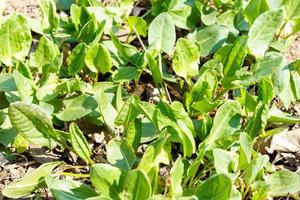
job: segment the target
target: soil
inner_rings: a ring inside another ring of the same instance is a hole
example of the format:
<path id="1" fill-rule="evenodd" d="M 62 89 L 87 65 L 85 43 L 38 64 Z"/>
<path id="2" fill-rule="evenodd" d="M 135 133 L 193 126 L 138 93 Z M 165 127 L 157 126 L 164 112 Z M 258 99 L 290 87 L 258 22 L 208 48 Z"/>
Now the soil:
<path id="1" fill-rule="evenodd" d="M 7 0 L 7 7 L 4 12 L 4 14 L 9 14 L 15 12 L 21 13 L 24 14 L 29 17 L 36 18 L 40 16 L 40 12 L 38 4 L 39 4 L 39 0 Z"/>

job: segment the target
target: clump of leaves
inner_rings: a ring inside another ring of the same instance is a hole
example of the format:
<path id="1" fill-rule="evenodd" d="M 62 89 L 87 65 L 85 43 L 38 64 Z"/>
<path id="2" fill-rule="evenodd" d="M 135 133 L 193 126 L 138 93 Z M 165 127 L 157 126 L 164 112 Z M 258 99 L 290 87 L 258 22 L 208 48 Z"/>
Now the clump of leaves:
<path id="1" fill-rule="evenodd" d="M 211 1 L 181 0 L 153 0 L 142 2 L 132 0 L 104 3 L 94 0 L 63 1 L 41 0 L 40 4 L 42 15 L 40 19 L 29 19 L 16 13 L 0 17 L 0 135 L 1 151 L 21 154 L 32 146 L 60 150 L 78 156 L 79 161 L 73 162 L 62 155 L 59 161 L 44 163 L 21 179 L 13 181 L 2 190 L 3 195 L 10 198 L 19 198 L 38 194 L 41 188 L 48 188 L 55 199 L 127 199 L 138 200 L 175 199 L 224 200 L 249 199 L 260 200 L 286 196 L 299 199 L 300 173 L 286 170 L 276 171 L 270 157 L 257 151 L 253 146 L 257 141 L 276 133 L 284 126 L 298 123 L 300 119 L 284 111 L 300 99 L 300 60 L 288 63 L 283 56 L 299 30 L 300 0 L 243 0 L 233 1 L 217 0 Z M 105 135 L 101 145 L 106 147 L 103 155 L 98 155 L 93 137 L 101 132 Z M 32 48 L 33 38 L 38 40 L 37 48 Z"/>

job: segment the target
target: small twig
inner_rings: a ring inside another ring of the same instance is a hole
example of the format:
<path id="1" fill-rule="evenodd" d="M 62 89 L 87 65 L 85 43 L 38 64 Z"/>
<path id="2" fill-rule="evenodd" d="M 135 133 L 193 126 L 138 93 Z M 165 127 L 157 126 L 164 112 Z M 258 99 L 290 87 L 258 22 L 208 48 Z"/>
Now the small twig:
<path id="1" fill-rule="evenodd" d="M 167 87 L 165 83 L 164 85 L 164 88 L 169 102 L 172 103 L 172 99 L 169 92 Z"/>

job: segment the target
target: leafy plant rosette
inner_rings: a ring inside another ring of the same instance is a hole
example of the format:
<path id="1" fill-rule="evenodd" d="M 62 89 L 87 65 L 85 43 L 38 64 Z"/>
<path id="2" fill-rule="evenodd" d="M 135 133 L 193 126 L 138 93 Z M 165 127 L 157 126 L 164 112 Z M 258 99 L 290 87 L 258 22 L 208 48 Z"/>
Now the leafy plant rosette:
<path id="1" fill-rule="evenodd" d="M 48 188 L 55 199 L 129 199 L 136 200 L 157 199 L 229 200 L 248 199 L 261 200 L 287 196 L 298 199 L 300 187 L 300 173 L 286 170 L 277 171 L 271 158 L 266 154 L 258 152 L 254 145 L 260 140 L 271 137 L 284 127 L 298 123 L 300 119 L 287 112 L 288 108 L 300 99 L 300 61 L 287 62 L 283 56 L 300 29 L 300 0 L 217 0 L 211 1 L 199 0 L 160 0 L 140 1 L 128 0 L 106 3 L 94 0 L 58 1 L 40 0 L 41 19 L 32 19 L 15 13 L 8 16 L 0 16 L 0 132 L 1 154 L 11 161 L 13 154 L 28 153 L 31 147 L 47 149 L 79 157 L 76 162 L 61 156 L 58 161 L 45 163 L 23 177 L 8 184 L 2 191 L 3 195 L 10 198 L 19 198 L 38 195 L 42 188 Z M 94 139 L 100 132 L 104 135 L 100 142 Z"/>

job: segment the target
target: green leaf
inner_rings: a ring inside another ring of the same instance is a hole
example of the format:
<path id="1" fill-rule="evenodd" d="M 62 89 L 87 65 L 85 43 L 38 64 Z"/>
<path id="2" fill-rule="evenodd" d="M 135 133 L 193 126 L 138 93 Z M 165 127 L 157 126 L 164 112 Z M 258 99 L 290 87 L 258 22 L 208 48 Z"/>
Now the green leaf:
<path id="1" fill-rule="evenodd" d="M 240 104 L 236 101 L 229 101 L 225 103 L 218 109 L 218 110 L 214 119 L 213 125 L 211 130 L 207 138 L 206 137 L 206 141 L 208 145 L 207 150 L 212 150 L 216 145 L 215 141 L 224 138 L 233 134 L 240 126 L 241 113 L 241 109 Z"/>
<path id="2" fill-rule="evenodd" d="M 219 50 L 213 57 L 221 61 L 223 65 L 224 75 L 225 76 L 230 77 L 235 75 L 235 72 L 241 68 L 244 62 L 244 59 L 247 53 L 246 45 L 247 41 L 247 37 L 245 36 L 241 36 L 235 41 L 233 45 L 228 45 Z"/>
<path id="3" fill-rule="evenodd" d="M 31 47 L 32 38 L 30 28 L 25 18 L 19 15 L 13 14 L 5 21 L 1 24 L 0 29 L 0 43 L 2 47 L 1 49 L 0 47 L 0 61 L 6 65 L 7 66 L 12 66 L 14 62 L 13 63 L 13 59 L 19 60 L 23 61 L 26 55 L 27 56 L 28 55 L 30 47 Z"/>
<path id="4" fill-rule="evenodd" d="M 184 157 L 189 156 L 191 156 L 195 151 L 196 150 L 194 137 L 195 136 L 195 132 L 192 121 L 191 120 L 188 115 L 184 109 L 183 105 L 179 102 L 173 102 L 170 107 L 167 103 L 160 102 L 156 107 L 153 120 L 160 131 L 167 127 L 172 127 L 174 134 L 172 134 L 172 139 L 177 142 L 181 142 L 183 146 L 183 149 Z"/>
<path id="5" fill-rule="evenodd" d="M 47 185 L 55 199 L 60 200 L 64 200 L 68 199 L 73 200 L 77 200 L 86 199 L 92 197 L 96 197 L 98 194 L 94 191 L 87 185 L 83 183 L 77 181 L 71 180 L 62 180 L 53 178 L 51 175 L 49 175 L 45 177 L 45 181 Z"/>
<path id="6" fill-rule="evenodd" d="M 56 115 L 57 118 L 63 121 L 73 121 L 81 118 L 85 116 L 94 111 L 97 109 L 98 105 L 97 101 L 95 97 L 83 94 L 82 95 L 68 98 L 63 101 L 63 102 L 65 109 L 58 113 Z"/>
<path id="7" fill-rule="evenodd" d="M 151 185 L 149 179 L 145 173 L 142 171 L 137 169 L 135 170 L 129 171 L 124 179 L 123 186 L 123 190 L 121 194 L 121 199 L 136 200 L 148 199 L 151 195 L 151 190 L 152 192 Z"/>
<path id="8" fill-rule="evenodd" d="M 46 113 L 37 105 L 23 102 L 16 102 L 11 104 L 10 104 L 8 112 L 9 117 L 12 124 L 23 137 L 31 143 L 36 145 L 47 146 L 50 148 L 53 146 L 53 141 L 50 137 L 54 134 L 54 129 L 51 121 Z"/>
<path id="9" fill-rule="evenodd" d="M 123 125 L 126 130 L 127 127 L 129 122 L 133 121 L 138 115 L 140 112 L 136 109 L 135 104 L 136 100 L 137 102 L 137 97 L 135 96 L 130 96 L 123 105 L 121 109 L 118 114 L 117 118 L 115 119 L 115 123 L 118 127 L 119 126 Z"/>
<path id="10" fill-rule="evenodd" d="M 115 108 L 114 108 L 109 100 L 103 91 L 101 89 L 99 97 L 99 106 L 100 112 L 102 116 L 105 123 L 111 131 L 113 130 L 115 126 L 114 127 L 114 122 L 118 114 Z"/>
<path id="11" fill-rule="evenodd" d="M 201 66 L 200 71 L 200 75 L 204 74 L 205 71 L 210 70 L 213 72 L 215 72 L 218 78 L 224 77 L 223 76 L 223 65 L 218 59 L 214 59 L 214 58 L 210 60 L 205 63 L 205 64 Z"/>
<path id="12" fill-rule="evenodd" d="M 193 10 L 190 2 L 187 2 L 179 0 L 175 0 L 171 1 L 169 6 L 168 9 L 168 13 L 171 17 L 175 26 L 176 26 L 180 28 L 189 30 L 190 29 L 195 27 L 195 24 L 192 19 L 193 13 L 194 15 Z M 199 16 L 200 15 L 196 16 L 199 17 Z"/>
<path id="13" fill-rule="evenodd" d="M 275 95 L 274 92 L 274 88 L 272 83 L 273 82 L 266 78 L 263 78 L 260 82 L 258 86 L 259 86 L 258 91 L 258 98 L 259 100 L 265 102 L 263 103 L 269 104 L 273 99 Z"/>
<path id="14" fill-rule="evenodd" d="M 243 86 L 248 86 L 260 81 L 260 80 L 271 75 L 277 70 L 281 68 L 284 64 L 284 59 L 282 55 L 276 52 L 268 52 L 264 57 L 256 62 L 252 67 L 250 74 L 248 73 L 239 77 L 240 80 L 233 81 L 229 79 L 231 85 L 232 84 L 240 87 Z M 240 69 L 243 70 L 243 69 L 244 68 Z"/>
<path id="15" fill-rule="evenodd" d="M 176 197 L 180 197 L 183 191 L 182 188 L 181 184 L 183 177 L 184 169 L 184 165 L 181 158 L 179 157 L 175 162 L 170 172 L 171 178 L 170 182 L 171 180 L 170 192 L 172 196 L 176 198 Z"/>
<path id="16" fill-rule="evenodd" d="M 152 74 L 152 77 L 154 81 L 156 86 L 159 87 L 161 87 L 163 82 L 163 77 L 162 73 L 163 73 L 161 68 L 160 67 L 157 62 L 150 53 L 146 53 L 146 57 L 147 59 L 148 65 Z"/>
<path id="17" fill-rule="evenodd" d="M 55 60 L 60 54 L 59 50 L 56 45 L 53 41 L 44 36 L 43 35 L 39 41 L 39 42 L 35 52 L 30 58 L 30 62 L 34 67 L 38 68 L 39 72 L 42 72 L 43 68 L 44 67 L 50 65 L 55 64 Z"/>
<path id="18" fill-rule="evenodd" d="M 298 100 L 300 99 L 300 79 L 299 72 L 297 72 L 297 66 L 300 66 L 300 62 L 299 60 L 294 62 L 290 64 L 289 63 L 290 75 L 291 73 L 290 78 L 290 85 L 295 99 Z"/>
<path id="19" fill-rule="evenodd" d="M 217 10 L 211 7 L 207 6 L 203 4 L 201 7 L 201 20 L 204 24 L 208 26 L 214 24 L 217 20 Z"/>
<path id="20" fill-rule="evenodd" d="M 277 31 L 283 24 L 284 16 L 283 11 L 284 10 L 281 9 L 277 10 L 273 10 L 267 11 L 262 14 L 258 17 L 255 20 L 249 31 L 248 46 L 250 53 L 259 58 L 263 57 L 269 46 L 274 36 Z"/>
<path id="21" fill-rule="evenodd" d="M 195 102 L 192 104 L 192 108 L 200 112 L 201 113 L 207 113 L 213 110 L 221 104 L 223 102 L 217 101 L 212 102 L 207 100 L 201 100 L 196 102 Z"/>
<path id="22" fill-rule="evenodd" d="M 195 195 L 199 198 L 197 199 L 206 200 L 228 200 L 230 196 L 232 188 L 232 184 L 231 180 L 228 176 L 221 174 L 217 174 L 219 175 L 214 175 L 207 178 L 202 184 L 197 187 Z"/>
<path id="23" fill-rule="evenodd" d="M 15 83 L 17 87 L 20 99 L 24 101 L 31 102 L 33 99 L 33 95 L 35 91 L 33 87 L 34 84 L 33 84 L 32 80 L 29 79 L 25 77 L 19 72 L 16 69 L 13 73 L 13 78 L 14 76 Z"/>
<path id="24" fill-rule="evenodd" d="M 8 74 L 0 74 L 0 90 L 1 92 L 16 91 L 17 89 L 16 82 L 15 84 L 14 77 L 12 75 Z"/>
<path id="25" fill-rule="evenodd" d="M 59 78 L 56 74 L 52 73 L 50 73 L 47 77 L 47 78 L 41 86 L 41 87 L 37 89 L 36 94 L 37 99 L 44 102 L 48 102 L 56 98 L 58 95 L 59 94 L 57 90 L 56 90 L 59 83 Z"/>
<path id="26" fill-rule="evenodd" d="M 258 134 L 263 133 L 267 122 L 269 110 L 269 105 L 261 102 L 259 102 L 255 110 L 255 112 L 253 116 L 249 121 L 245 129 L 247 133 L 252 139 L 256 137 Z"/>
<path id="27" fill-rule="evenodd" d="M 258 155 L 258 157 L 252 160 L 250 164 L 246 170 L 244 175 L 244 179 L 246 183 L 247 187 L 248 187 L 255 181 L 257 177 L 260 172 L 268 162 L 269 161 L 269 157 L 266 155 Z"/>
<path id="28" fill-rule="evenodd" d="M 300 122 L 300 118 L 296 116 L 294 116 L 288 113 L 286 113 L 280 110 L 274 106 L 270 109 L 269 114 L 268 120 L 269 122 L 280 123 L 284 123 L 289 124 L 298 123 Z"/>
<path id="29" fill-rule="evenodd" d="M 107 155 L 107 159 L 112 165 L 117 167 L 123 170 L 130 170 L 134 163 L 136 158 L 133 148 L 131 147 L 126 139 L 122 139 L 122 141 L 120 141 L 117 139 L 113 139 L 109 141 L 110 142 L 106 145 Z"/>
<path id="30" fill-rule="evenodd" d="M 214 166 L 215 168 L 217 173 L 221 174 L 230 175 L 230 173 L 232 166 L 233 161 L 233 157 L 231 153 L 221 149 L 215 148 L 214 150 L 213 148 Z"/>
<path id="31" fill-rule="evenodd" d="M 73 75 L 79 72 L 85 65 L 85 56 L 87 52 L 87 45 L 84 43 L 80 43 L 73 49 L 68 59 L 68 71 L 70 75 Z"/>
<path id="32" fill-rule="evenodd" d="M 54 168 L 61 164 L 61 162 L 49 162 L 51 163 L 47 163 L 43 164 L 33 171 L 27 174 L 22 178 L 15 181 L 9 184 L 2 190 L 2 194 L 7 197 L 12 198 L 20 198 L 28 195 L 40 188 L 44 185 L 44 177 L 52 172 Z"/>
<path id="33" fill-rule="evenodd" d="M 142 124 L 140 119 L 136 119 L 133 121 L 129 122 L 125 132 L 125 137 L 130 145 L 131 145 L 136 152 L 140 144 L 142 133 Z"/>
<path id="34" fill-rule="evenodd" d="M 121 169 L 112 166 L 108 164 L 95 164 L 91 166 L 90 173 L 90 178 L 93 186 L 95 187 L 96 191 L 107 197 L 111 197 L 113 199 L 120 199 L 119 194 L 121 193 L 122 189 L 123 176 Z"/>
<path id="35" fill-rule="evenodd" d="M 250 163 L 251 159 L 252 151 L 252 141 L 250 137 L 244 132 L 243 131 L 240 135 L 240 147 L 239 164 L 239 169 L 246 169 Z"/>
<path id="36" fill-rule="evenodd" d="M 114 72 L 112 76 L 114 81 L 119 83 L 128 82 L 136 79 L 139 73 L 139 69 L 135 67 L 131 67 L 130 66 L 126 67 L 121 67 L 119 68 L 115 71 Z"/>
<path id="37" fill-rule="evenodd" d="M 256 18 L 264 12 L 269 10 L 270 9 L 268 4 L 267 0 L 251 0 L 247 5 L 244 11 L 244 14 L 249 22 L 252 24 Z"/>
<path id="38" fill-rule="evenodd" d="M 135 31 L 140 35 L 144 37 L 148 36 L 147 35 L 147 31 L 148 27 L 146 22 L 143 18 L 134 16 L 129 16 L 128 19 L 128 25 L 131 31 Z"/>
<path id="39" fill-rule="evenodd" d="M 300 3 L 299 1 L 291 0 L 283 0 L 282 3 L 283 7 L 284 5 L 285 14 L 286 14 L 285 18 L 288 20 L 289 20 L 300 17 Z"/>
<path id="40" fill-rule="evenodd" d="M 206 70 L 199 78 L 195 84 L 192 89 L 188 94 L 186 98 L 186 104 L 189 110 L 190 110 L 190 107 L 192 104 L 201 100 L 211 100 L 215 94 L 218 82 L 216 74 L 211 70 Z"/>
<path id="41" fill-rule="evenodd" d="M 90 164 L 94 163 L 93 162 L 90 157 L 91 157 L 91 149 L 84 135 L 79 128 L 75 123 L 71 123 L 69 128 L 70 138 L 70 142 L 74 150 L 79 157 L 83 159 L 86 163 Z"/>
<path id="42" fill-rule="evenodd" d="M 293 194 L 298 192 L 300 187 L 300 175 L 297 173 L 290 171 L 285 171 L 281 170 L 283 171 L 277 171 L 265 177 L 265 182 L 269 185 L 270 189 L 268 193 L 269 195 L 274 196 L 288 196 L 289 194 Z"/>
<path id="43" fill-rule="evenodd" d="M 86 24 L 89 19 L 89 14 L 86 8 L 77 6 L 76 4 L 72 4 L 71 8 L 70 9 L 71 18 L 77 32 L 82 29 L 82 27 Z"/>
<path id="44" fill-rule="evenodd" d="M 67 11 L 70 10 L 71 5 L 74 3 L 74 0 L 55 0 L 58 10 L 63 10 Z"/>
<path id="45" fill-rule="evenodd" d="M 94 15 L 90 15 L 89 19 L 86 24 L 82 27 L 79 33 L 78 32 L 77 40 L 81 42 L 85 42 L 87 44 L 97 44 L 101 38 L 104 30 L 105 22 L 106 21 L 103 21 L 100 23 L 99 24 Z"/>
<path id="46" fill-rule="evenodd" d="M 275 94 L 279 97 L 283 104 L 286 109 L 287 109 L 292 102 L 295 101 L 295 100 L 291 85 L 291 69 L 290 71 L 289 65 L 287 65 L 284 63 L 276 70 L 272 77 L 272 81 L 274 86 L 274 90 Z"/>
<path id="47" fill-rule="evenodd" d="M 172 19 L 168 13 L 162 13 L 156 17 L 151 23 L 149 27 L 148 37 L 148 41 L 150 45 L 155 44 L 155 46 L 159 49 L 168 54 L 171 54 L 174 45 L 176 40 L 175 27 L 173 23 Z"/>
<path id="48" fill-rule="evenodd" d="M 96 44 L 89 48 L 89 49 L 86 54 L 85 58 L 85 62 L 87 66 L 91 71 L 95 73 L 99 72 L 103 74 L 109 72 L 112 67 L 112 63 L 111 56 L 109 52 L 104 45 L 100 44 Z"/>
<path id="49" fill-rule="evenodd" d="M 203 58 L 217 51 L 224 43 L 226 39 L 229 32 L 228 28 L 224 26 L 216 25 L 210 25 L 200 30 L 195 33 L 195 36 L 192 36 L 192 40 L 193 38 L 200 46 L 201 47 L 200 54 Z"/>
<path id="50" fill-rule="evenodd" d="M 172 67 L 176 74 L 188 80 L 192 77 L 198 75 L 198 67 L 200 54 L 199 56 L 199 50 L 196 44 L 195 45 L 192 41 L 182 38 L 181 38 L 177 41 L 175 51 L 173 57 L 173 63 Z"/>
<path id="51" fill-rule="evenodd" d="M 116 52 L 121 59 L 125 61 L 125 63 L 126 65 L 128 61 L 138 67 L 140 67 L 141 63 L 144 62 L 143 58 L 143 54 L 140 54 L 135 46 L 134 46 L 127 44 L 123 44 L 111 31 L 110 36 L 112 41 L 117 51 Z"/>
<path id="52" fill-rule="evenodd" d="M 237 29 L 235 25 L 236 18 L 237 14 L 235 10 L 228 10 L 218 16 L 217 19 L 217 24 L 220 25 L 226 26 L 230 31 L 231 32 L 235 35 L 238 35 L 239 31 Z"/>
<path id="53" fill-rule="evenodd" d="M 43 27 L 44 30 L 45 28 L 47 33 L 49 29 L 51 31 L 57 29 L 59 24 L 59 18 L 57 14 L 56 5 L 54 1 L 52 0 L 41 0 L 43 1 L 39 1 L 40 8 L 42 13 L 42 21 L 41 23 Z"/>

